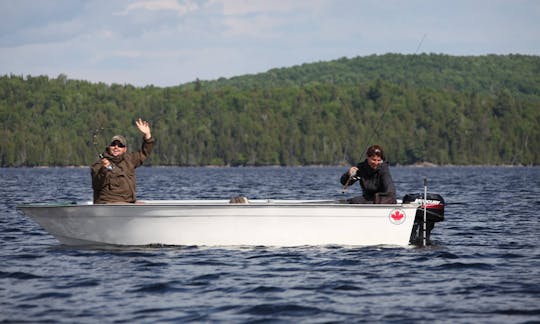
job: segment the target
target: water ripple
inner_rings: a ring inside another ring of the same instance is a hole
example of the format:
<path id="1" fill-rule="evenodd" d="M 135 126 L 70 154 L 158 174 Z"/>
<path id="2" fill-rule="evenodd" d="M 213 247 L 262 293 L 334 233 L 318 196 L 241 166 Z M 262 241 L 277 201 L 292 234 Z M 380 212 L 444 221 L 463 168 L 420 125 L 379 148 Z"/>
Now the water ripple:
<path id="1" fill-rule="evenodd" d="M 431 168 L 392 167 L 392 172 L 400 195 L 422 191 L 422 179 L 427 176 L 432 191 L 441 193 L 447 202 L 446 221 L 438 224 L 433 233 L 434 245 L 424 248 L 309 246 L 294 248 L 247 247 L 229 248 L 209 248 L 193 246 L 95 247 L 75 248 L 61 245 L 41 228 L 14 208 L 18 203 L 55 201 L 90 200 L 92 196 L 88 169 L 0 169 L 0 239 L 2 243 L 0 258 L 0 322 L 120 322 L 185 322 L 280 323 L 375 322 L 520 323 L 537 322 L 540 315 L 538 304 L 540 293 L 540 221 L 535 214 L 540 204 L 540 183 L 540 168 L 451 167 Z M 227 198 L 242 194 L 251 199 L 284 198 L 340 199 L 344 196 L 337 181 L 344 167 L 305 167 L 296 168 L 140 168 L 137 172 L 140 199 L 166 199 Z M 292 183 L 289 179 L 310 179 Z M 359 189 L 350 188 L 348 196 Z"/>

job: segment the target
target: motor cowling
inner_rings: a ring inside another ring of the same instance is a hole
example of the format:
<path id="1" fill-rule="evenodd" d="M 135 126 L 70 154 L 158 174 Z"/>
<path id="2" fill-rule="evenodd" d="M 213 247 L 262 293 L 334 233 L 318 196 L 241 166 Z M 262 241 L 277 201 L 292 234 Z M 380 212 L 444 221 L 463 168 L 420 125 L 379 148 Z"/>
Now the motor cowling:
<path id="1" fill-rule="evenodd" d="M 411 203 L 413 202 L 421 204 L 418 208 L 416 214 L 415 221 L 419 220 L 423 223 L 424 211 L 424 207 L 426 207 L 426 218 L 428 222 L 439 222 L 444 220 L 444 213 L 445 203 L 443 198 L 441 195 L 434 193 L 428 193 L 426 196 L 426 200 L 424 203 L 424 195 L 419 193 L 414 194 L 406 194 L 403 198 L 403 203 Z"/>
<path id="2" fill-rule="evenodd" d="M 424 195 L 419 193 L 414 194 L 406 194 L 401 201 L 404 203 L 416 203 L 420 204 L 416 211 L 414 223 L 409 243 L 417 245 L 423 243 L 423 233 L 424 211 L 426 215 L 426 241 L 430 243 L 430 236 L 436 222 L 440 222 L 444 220 L 445 201 L 441 195 L 434 193 L 428 193 L 424 199 Z"/>

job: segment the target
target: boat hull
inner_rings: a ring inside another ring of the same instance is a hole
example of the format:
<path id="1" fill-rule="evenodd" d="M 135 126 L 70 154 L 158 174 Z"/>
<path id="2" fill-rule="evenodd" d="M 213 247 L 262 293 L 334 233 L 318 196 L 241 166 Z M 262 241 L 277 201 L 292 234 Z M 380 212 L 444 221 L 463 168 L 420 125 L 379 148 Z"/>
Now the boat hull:
<path id="1" fill-rule="evenodd" d="M 124 245 L 149 245 L 153 244 L 215 246 L 279 246 L 334 245 L 359 246 L 372 245 L 393 245 L 408 246 L 416 211 L 418 206 L 413 204 L 383 205 L 358 205 L 329 203 L 317 201 L 252 201 L 248 204 L 231 204 L 225 201 L 147 201 L 142 204 L 82 205 L 26 205 L 18 207 L 62 243 L 68 245 L 97 245 L 101 244 Z"/>

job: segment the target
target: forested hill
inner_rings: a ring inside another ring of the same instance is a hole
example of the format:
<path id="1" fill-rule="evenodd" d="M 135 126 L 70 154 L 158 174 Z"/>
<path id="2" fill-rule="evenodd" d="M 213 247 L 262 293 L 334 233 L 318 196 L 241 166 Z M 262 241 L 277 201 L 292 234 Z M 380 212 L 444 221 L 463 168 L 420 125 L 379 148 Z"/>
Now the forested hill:
<path id="1" fill-rule="evenodd" d="M 111 136 L 117 133 L 126 134 L 133 150 L 141 144 L 141 138 L 133 121 L 140 116 L 151 121 L 153 135 L 157 140 L 154 152 L 147 165 L 326 165 L 347 164 L 361 160 L 368 145 L 376 142 L 386 148 L 388 161 L 393 164 L 410 164 L 420 162 L 440 164 L 480 164 L 539 165 L 540 158 L 540 57 L 519 55 L 459 57 L 443 55 L 410 55 L 388 54 L 306 64 L 287 68 L 274 69 L 264 73 L 210 81 L 199 80 L 173 87 L 161 88 L 150 86 L 140 88 L 129 85 L 94 83 L 69 79 L 64 74 L 57 77 L 4 75 L 0 77 L 0 166 L 87 165 L 94 161 Z"/>
<path id="2" fill-rule="evenodd" d="M 222 78 L 216 81 L 202 82 L 198 81 L 185 85 L 193 89 L 197 83 L 208 88 L 218 88 L 226 86 L 232 86 L 244 89 L 252 89 L 256 87 L 266 87 L 301 86 L 316 82 L 338 84 L 364 84 L 377 79 L 382 79 L 388 82 L 398 84 L 408 84 L 420 87 L 431 88 L 439 90 L 450 89 L 460 91 L 471 91 L 488 93 L 493 91 L 493 87 L 506 88 L 520 92 L 538 95 L 540 91 L 538 73 L 539 57 L 518 55 L 499 56 L 493 55 L 479 57 L 475 56 L 457 57 L 445 55 L 411 55 L 388 54 L 380 56 L 375 55 L 364 57 L 358 57 L 350 59 L 344 58 L 334 61 L 305 64 L 288 68 L 273 69 L 265 73 L 235 77 L 230 79 Z"/>

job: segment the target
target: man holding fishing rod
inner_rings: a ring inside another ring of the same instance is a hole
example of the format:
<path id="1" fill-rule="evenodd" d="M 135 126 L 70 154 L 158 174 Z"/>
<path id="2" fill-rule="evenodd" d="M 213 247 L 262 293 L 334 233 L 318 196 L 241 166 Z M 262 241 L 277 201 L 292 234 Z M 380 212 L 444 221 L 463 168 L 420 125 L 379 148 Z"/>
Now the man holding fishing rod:
<path id="1" fill-rule="evenodd" d="M 375 203 L 396 204 L 396 190 L 389 170 L 388 163 L 384 161 L 384 156 L 383 149 L 377 145 L 371 145 L 366 152 L 366 159 L 355 166 L 352 166 L 347 172 L 343 174 L 340 180 L 341 184 L 344 185 L 344 189 L 358 181 L 362 189 L 363 195 L 358 197 L 351 198 L 344 201 L 345 203 L 356 204 L 371 204 Z"/>
<path id="2" fill-rule="evenodd" d="M 117 135 L 113 136 L 109 145 L 100 156 L 100 160 L 91 165 L 92 186 L 94 193 L 94 204 L 121 203 L 136 203 L 136 183 L 135 168 L 139 167 L 150 154 L 153 148 L 154 139 L 152 138 L 149 123 L 139 118 L 136 122 L 139 131 L 144 134 L 142 148 L 136 152 L 127 153 L 128 148 L 126 138 L 121 135 Z"/>

